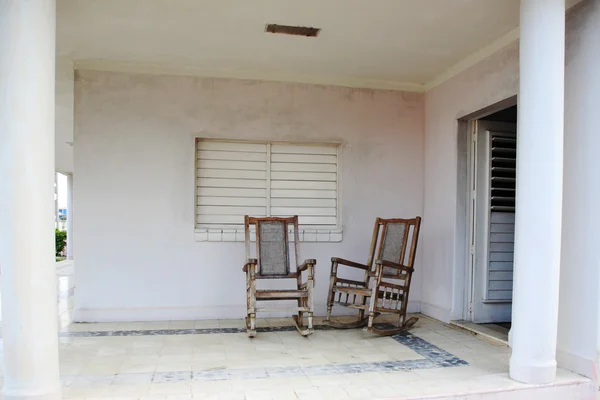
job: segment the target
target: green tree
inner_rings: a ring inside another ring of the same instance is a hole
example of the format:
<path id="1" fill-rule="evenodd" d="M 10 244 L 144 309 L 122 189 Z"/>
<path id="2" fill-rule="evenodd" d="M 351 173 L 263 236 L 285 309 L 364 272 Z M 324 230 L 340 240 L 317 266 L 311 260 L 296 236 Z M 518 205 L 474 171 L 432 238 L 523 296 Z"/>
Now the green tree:
<path id="1" fill-rule="evenodd" d="M 57 229 L 55 231 L 55 240 L 56 256 L 59 256 L 63 251 L 66 245 L 67 234 L 66 231 L 61 231 Z"/>

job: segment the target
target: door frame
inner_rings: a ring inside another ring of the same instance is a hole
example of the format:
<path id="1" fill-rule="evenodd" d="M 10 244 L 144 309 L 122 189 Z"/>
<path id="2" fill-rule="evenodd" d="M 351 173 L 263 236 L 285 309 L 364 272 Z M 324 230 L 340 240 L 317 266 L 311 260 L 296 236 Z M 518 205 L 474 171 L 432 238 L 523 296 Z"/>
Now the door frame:
<path id="1" fill-rule="evenodd" d="M 480 119 L 513 106 L 517 105 L 517 94 L 491 105 L 458 118 L 457 149 L 457 194 L 456 209 L 455 254 L 455 267 L 453 279 L 453 300 L 451 316 L 451 320 L 472 320 L 473 276 L 473 267 L 471 253 L 471 208 L 469 203 L 471 198 L 471 150 L 473 121 Z"/>

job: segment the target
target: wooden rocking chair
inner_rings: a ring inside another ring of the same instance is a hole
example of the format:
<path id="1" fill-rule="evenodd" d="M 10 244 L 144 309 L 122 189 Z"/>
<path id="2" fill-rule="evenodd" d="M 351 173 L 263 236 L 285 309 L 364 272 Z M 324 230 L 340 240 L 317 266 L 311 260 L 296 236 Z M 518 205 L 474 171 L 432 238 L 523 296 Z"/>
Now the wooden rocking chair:
<path id="1" fill-rule="evenodd" d="M 282 307 L 264 308 L 257 307 L 257 301 L 282 300 L 288 300 L 297 301 L 297 307 L 292 308 L 294 322 L 299 333 L 304 336 L 313 333 L 313 311 L 314 266 L 317 264 L 315 259 L 307 259 L 302 264 L 298 264 L 299 257 L 298 232 L 298 217 L 284 218 L 256 218 L 245 216 L 245 237 L 247 262 L 242 269 L 246 274 L 247 308 L 246 326 L 248 335 L 252 337 L 256 336 L 256 313 L 266 311 L 282 311 Z M 297 289 L 287 290 L 257 290 L 256 279 L 295 279 L 297 283 Z M 289 224 L 293 224 L 294 236 L 295 271 L 290 271 L 290 263 L 288 233 Z M 255 227 L 256 243 L 256 258 L 251 258 L 250 229 L 251 224 Z M 302 271 L 307 271 L 307 282 L 302 283 Z M 307 324 L 305 327 L 303 316 L 305 312 L 307 317 Z"/>
<path id="2" fill-rule="evenodd" d="M 367 330 L 379 335 L 391 335 L 408 330 L 419 320 L 415 317 L 406 320 L 406 314 L 410 286 L 421 220 L 420 216 L 413 219 L 385 219 L 377 218 L 375 223 L 368 261 L 363 264 L 335 257 L 331 259 L 332 265 L 329 292 L 327 306 L 327 318 L 325 323 L 335 328 L 345 329 L 367 327 Z M 332 306 L 336 304 L 359 310 L 357 320 L 349 323 L 336 322 L 331 319 Z M 388 329 L 377 329 L 372 321 L 382 313 L 393 313 L 399 315 L 399 326 Z M 338 276 L 338 268 L 341 265 L 365 271 L 363 280 L 348 279 Z M 367 310 L 369 315 L 364 317 Z"/>

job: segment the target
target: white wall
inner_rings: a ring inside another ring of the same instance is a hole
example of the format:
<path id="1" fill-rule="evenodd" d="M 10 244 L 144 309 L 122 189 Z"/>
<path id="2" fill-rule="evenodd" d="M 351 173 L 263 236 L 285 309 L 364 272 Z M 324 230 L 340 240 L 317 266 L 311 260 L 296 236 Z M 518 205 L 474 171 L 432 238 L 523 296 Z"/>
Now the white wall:
<path id="1" fill-rule="evenodd" d="M 355 89 L 299 84 L 78 71 L 76 76 L 75 127 L 74 246 L 77 252 L 75 321 L 143 320 L 240 317 L 245 314 L 244 251 L 244 243 L 202 243 L 194 241 L 194 137 L 311 142 L 343 142 L 342 197 L 344 237 L 341 243 L 304 243 L 301 249 L 303 258 L 316 258 L 316 306 L 318 314 L 324 315 L 331 257 L 336 255 L 365 262 L 375 217 L 423 215 L 423 94 Z M 418 253 L 409 309 L 418 312 L 422 281 L 422 252 Z"/>
<path id="2" fill-rule="evenodd" d="M 74 108 L 74 73 L 72 61 L 62 58 L 57 58 L 56 63 L 56 83 L 55 103 L 56 107 L 55 126 L 56 130 L 55 151 L 55 163 L 57 172 L 66 173 L 73 172 L 73 147 L 66 142 L 73 142 Z"/>
<path id="3" fill-rule="evenodd" d="M 451 319 L 462 319 L 462 301 L 465 292 L 466 274 L 466 266 L 460 255 L 464 239 L 457 234 L 465 223 L 465 214 L 457 212 L 458 183 L 457 179 L 458 153 L 457 149 L 458 119 L 516 94 L 518 89 L 518 47 L 516 43 L 505 48 L 441 85 L 426 93 L 425 110 L 426 117 L 425 128 L 425 194 L 423 232 L 422 236 L 424 288 L 422 299 L 422 311 L 447 323 Z"/>
<path id="4" fill-rule="evenodd" d="M 597 369 L 600 351 L 600 260 L 597 250 L 600 246 L 597 228 L 600 224 L 597 150 L 600 146 L 596 118 L 600 92 L 598 76 L 600 28 L 600 0 L 586 0 L 567 12 L 565 127 L 565 141 L 563 229 L 558 347 L 557 357 L 560 365 L 593 377 L 594 361 Z M 465 223 L 465 216 L 458 203 L 457 166 L 465 160 L 459 158 L 457 148 L 457 119 L 515 95 L 518 91 L 518 43 L 514 43 L 425 94 L 425 175 L 424 222 L 422 238 L 423 272 L 422 312 L 445 321 L 463 318 L 465 288 L 467 268 L 464 258 L 464 237 L 458 234 Z"/>
<path id="5" fill-rule="evenodd" d="M 560 290 L 560 304 L 557 358 L 562 365 L 588 376 L 593 376 L 600 360 L 600 256 L 598 252 L 600 245 L 600 235 L 598 229 L 600 225 L 600 184 L 598 158 L 600 146 L 600 134 L 597 121 L 600 97 L 600 1 L 583 1 L 568 16 L 567 22 L 570 27 L 566 39 L 565 124 L 563 220 Z"/>

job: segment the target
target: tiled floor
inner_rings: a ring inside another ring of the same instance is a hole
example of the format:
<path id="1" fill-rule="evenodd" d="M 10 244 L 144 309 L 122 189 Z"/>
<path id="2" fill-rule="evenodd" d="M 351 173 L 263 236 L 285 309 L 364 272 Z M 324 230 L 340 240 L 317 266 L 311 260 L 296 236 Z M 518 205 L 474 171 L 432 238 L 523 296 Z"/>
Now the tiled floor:
<path id="1" fill-rule="evenodd" d="M 497 324 L 489 323 L 491 324 L 476 324 L 469 321 L 460 320 L 456 321 L 451 321 L 451 325 L 455 327 L 463 329 L 474 333 L 488 339 L 501 343 L 508 344 L 508 334 L 510 329 L 508 327 Z"/>
<path id="2" fill-rule="evenodd" d="M 253 339 L 247 338 L 241 320 L 148 322 L 86 324 L 71 324 L 70 319 L 74 291 L 72 276 L 59 276 L 60 371 L 64 386 L 63 397 L 74 399 L 256 399 L 337 399 L 424 398 L 428 395 L 527 388 L 507 377 L 509 351 L 507 347 L 484 341 L 468 333 L 453 329 L 437 321 L 423 316 L 409 334 L 390 337 L 377 337 L 361 330 L 332 330 L 320 325 L 314 334 L 306 338 L 300 336 L 288 319 L 259 319 L 259 335 Z M 560 370 L 558 384 L 583 381 L 581 377 Z"/>

